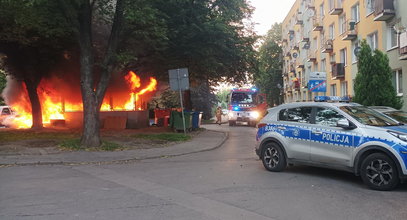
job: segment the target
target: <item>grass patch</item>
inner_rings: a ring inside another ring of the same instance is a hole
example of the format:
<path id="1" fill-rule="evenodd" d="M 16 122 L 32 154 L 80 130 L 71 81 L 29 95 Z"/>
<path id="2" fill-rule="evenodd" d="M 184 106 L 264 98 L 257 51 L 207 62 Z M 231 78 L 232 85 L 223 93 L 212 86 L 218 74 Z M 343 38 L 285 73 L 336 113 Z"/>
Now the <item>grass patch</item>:
<path id="1" fill-rule="evenodd" d="M 83 150 L 92 151 L 113 151 L 121 149 L 123 149 L 124 148 L 120 145 L 116 143 L 106 141 L 102 141 L 102 145 L 100 147 L 96 148 L 85 148 L 80 145 L 80 139 L 68 139 L 70 140 L 65 140 L 60 143 L 60 147 L 63 149 L 73 151 Z"/>
<path id="2" fill-rule="evenodd" d="M 211 119 L 207 120 L 202 120 L 201 123 L 204 124 L 211 124 L 215 122 L 215 120 L 214 119 Z"/>
<path id="3" fill-rule="evenodd" d="M 174 142 L 179 141 L 186 141 L 191 139 L 191 136 L 180 133 L 161 133 L 157 134 L 138 134 L 131 137 L 147 139 L 152 140 L 161 140 Z"/>
<path id="4" fill-rule="evenodd" d="M 52 140 L 58 140 L 69 139 L 74 138 L 79 136 L 80 135 L 74 133 L 54 132 L 39 131 L 23 130 L 19 130 L 17 131 L 4 131 L 0 132 L 0 140 L 7 142 L 17 141 L 24 140 L 39 140 L 37 139 L 43 140 L 47 139 Z"/>

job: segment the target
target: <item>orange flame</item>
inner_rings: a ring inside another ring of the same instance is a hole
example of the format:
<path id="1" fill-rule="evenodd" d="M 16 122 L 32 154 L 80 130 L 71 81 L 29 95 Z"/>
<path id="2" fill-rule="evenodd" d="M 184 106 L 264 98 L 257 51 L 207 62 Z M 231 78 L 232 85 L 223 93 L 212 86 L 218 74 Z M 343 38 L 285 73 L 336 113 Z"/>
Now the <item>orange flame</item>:
<path id="1" fill-rule="evenodd" d="M 145 102 L 149 100 L 142 100 L 142 95 L 146 93 L 155 91 L 157 86 L 157 81 L 155 78 L 151 77 L 148 85 L 144 88 L 137 92 L 137 91 L 141 86 L 141 79 L 132 71 L 130 71 L 124 78 L 125 81 L 129 88 L 127 94 L 114 94 L 110 99 L 106 97 L 101 106 L 101 111 L 124 110 L 124 111 L 141 110 L 145 109 Z M 62 95 L 55 89 L 53 89 L 50 82 L 42 80 L 38 88 L 38 93 L 41 104 L 43 122 L 45 126 L 51 123 L 51 120 L 60 119 L 64 119 L 64 111 L 83 111 L 83 103 L 79 103 L 67 102 L 62 99 Z M 6 121 L 7 125 L 16 128 L 28 128 L 32 126 L 32 120 L 31 107 L 28 96 L 27 91 L 23 85 L 25 92 L 20 97 L 18 102 L 13 104 L 12 107 L 17 113 L 16 117 L 13 118 Z M 121 104 L 119 102 L 114 105 L 112 100 L 116 99 L 127 100 Z"/>

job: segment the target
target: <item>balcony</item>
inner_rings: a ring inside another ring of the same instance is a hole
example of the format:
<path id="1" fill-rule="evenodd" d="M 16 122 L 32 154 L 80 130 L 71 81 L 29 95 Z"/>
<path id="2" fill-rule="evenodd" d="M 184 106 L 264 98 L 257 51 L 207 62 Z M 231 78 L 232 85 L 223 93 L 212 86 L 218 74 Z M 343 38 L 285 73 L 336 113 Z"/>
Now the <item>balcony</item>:
<path id="1" fill-rule="evenodd" d="M 343 10 L 342 1 L 344 0 L 329 0 L 329 14 L 332 15 L 338 15 L 342 14 Z"/>
<path id="2" fill-rule="evenodd" d="M 313 18 L 313 31 L 322 31 L 323 29 L 323 23 L 321 17 L 315 16 Z"/>
<path id="3" fill-rule="evenodd" d="M 404 32 L 400 34 L 400 46 L 399 51 L 400 55 L 399 59 L 402 60 L 407 60 L 407 32 Z"/>
<path id="4" fill-rule="evenodd" d="M 305 36 L 304 35 L 301 39 L 301 42 L 305 42 L 305 43 L 309 42 L 309 37 Z"/>
<path id="5" fill-rule="evenodd" d="M 345 67 L 344 63 L 333 63 L 332 66 L 332 77 L 333 79 L 337 79 L 344 78 L 345 76 Z"/>
<path id="6" fill-rule="evenodd" d="M 297 18 L 296 21 L 296 23 L 294 24 L 299 25 L 303 25 L 303 21 L 302 18 Z"/>
<path id="7" fill-rule="evenodd" d="M 307 0 L 306 3 L 306 8 L 311 10 L 315 10 L 315 0 Z"/>
<path id="8" fill-rule="evenodd" d="M 298 64 L 297 67 L 297 69 L 304 69 L 305 65 L 304 67 L 304 64 Z"/>
<path id="9" fill-rule="evenodd" d="M 375 16 L 374 21 L 386 21 L 394 17 L 395 15 L 395 11 L 393 2 L 395 1 L 393 0 L 377 0 L 375 1 L 374 16 Z"/>
<path id="10" fill-rule="evenodd" d="M 317 59 L 316 58 L 316 51 L 312 48 L 309 52 L 307 56 L 308 60 L 307 58 L 307 62 L 311 62 L 315 63 Z"/>
<path id="11" fill-rule="evenodd" d="M 357 38 L 357 26 L 355 21 L 353 20 L 348 20 L 342 24 L 342 30 L 344 30 L 344 33 L 342 35 L 342 40 L 353 40 Z"/>
<path id="12" fill-rule="evenodd" d="M 321 50 L 322 53 L 332 53 L 333 51 L 333 43 L 332 39 L 326 39 L 328 40 L 323 40 L 323 44 Z"/>

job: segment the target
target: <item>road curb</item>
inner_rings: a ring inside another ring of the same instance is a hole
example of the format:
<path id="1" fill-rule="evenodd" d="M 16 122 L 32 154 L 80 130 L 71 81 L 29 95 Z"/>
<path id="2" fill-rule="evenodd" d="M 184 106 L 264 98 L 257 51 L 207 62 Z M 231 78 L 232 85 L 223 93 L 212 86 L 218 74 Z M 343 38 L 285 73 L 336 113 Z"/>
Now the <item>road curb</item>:
<path id="1" fill-rule="evenodd" d="M 116 160 L 108 160 L 92 161 L 70 162 L 58 161 L 60 162 L 40 162 L 42 161 L 35 162 L 31 162 L 1 163 L 0 168 L 10 167 L 17 166 L 29 166 L 52 165 L 60 165 L 69 166 L 86 165 L 97 164 L 95 165 L 114 164 L 130 163 L 132 162 L 150 159 L 166 158 L 179 156 L 197 153 L 201 152 L 210 151 L 216 149 L 220 147 L 228 140 L 229 136 L 228 132 L 207 129 L 207 131 L 222 133 L 224 134 L 222 141 L 218 144 L 216 146 L 198 150 L 181 153 L 175 154 L 165 154 L 154 156 L 148 156 L 137 158 L 138 157 L 128 159 Z"/>

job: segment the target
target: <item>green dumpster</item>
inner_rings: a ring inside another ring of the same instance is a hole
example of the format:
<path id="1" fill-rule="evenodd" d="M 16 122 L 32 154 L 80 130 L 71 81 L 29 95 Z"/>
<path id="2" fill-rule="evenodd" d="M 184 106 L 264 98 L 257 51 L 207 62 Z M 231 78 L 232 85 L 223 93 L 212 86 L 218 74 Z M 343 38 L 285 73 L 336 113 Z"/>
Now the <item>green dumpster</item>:
<path id="1" fill-rule="evenodd" d="M 172 111 L 170 117 L 170 126 L 175 130 L 179 131 L 183 131 L 184 129 L 184 127 L 182 117 L 182 113 L 177 111 Z M 185 127 L 187 131 L 191 130 L 192 128 L 192 113 L 190 112 L 185 112 L 184 110 L 185 122 Z"/>

